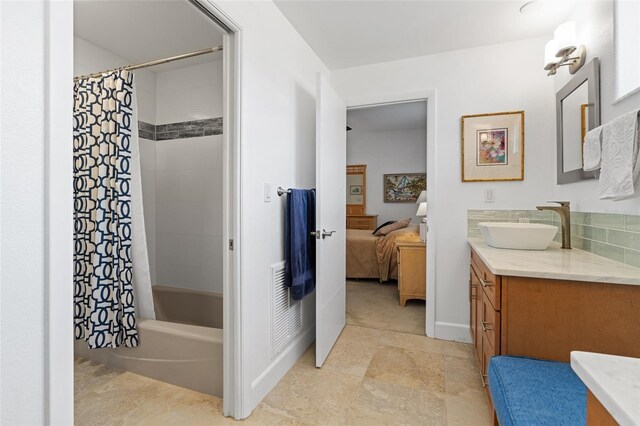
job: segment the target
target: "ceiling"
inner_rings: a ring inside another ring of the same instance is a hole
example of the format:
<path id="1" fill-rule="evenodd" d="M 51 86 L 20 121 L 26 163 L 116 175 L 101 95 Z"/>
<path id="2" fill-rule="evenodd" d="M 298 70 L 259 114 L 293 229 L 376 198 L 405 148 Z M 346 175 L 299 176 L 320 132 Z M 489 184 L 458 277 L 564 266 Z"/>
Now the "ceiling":
<path id="1" fill-rule="evenodd" d="M 427 0 L 417 1 L 391 0 L 363 1 L 297 0 L 275 0 L 276 5 L 330 69 L 338 69 L 432 54 L 440 52 L 474 47 L 512 41 L 546 35 L 551 37 L 555 27 L 566 19 L 574 0 L 539 0 L 525 14 L 518 11 L 528 0 L 462 1 L 458 0 L 440 1 Z"/>
<path id="2" fill-rule="evenodd" d="M 150 61 L 215 46 L 222 44 L 223 32 L 214 22 L 186 0 L 119 1 L 115 0 L 75 0 L 74 5 L 74 31 L 75 35 L 116 54 L 134 63 Z M 197 64 L 221 58 L 222 53 L 214 53 L 148 68 L 155 72 Z"/>
<path id="3" fill-rule="evenodd" d="M 420 101 L 418 102 L 409 102 L 354 109 L 349 109 L 347 113 L 347 125 L 354 129 L 350 132 L 371 132 L 426 128 L 426 101 Z"/>

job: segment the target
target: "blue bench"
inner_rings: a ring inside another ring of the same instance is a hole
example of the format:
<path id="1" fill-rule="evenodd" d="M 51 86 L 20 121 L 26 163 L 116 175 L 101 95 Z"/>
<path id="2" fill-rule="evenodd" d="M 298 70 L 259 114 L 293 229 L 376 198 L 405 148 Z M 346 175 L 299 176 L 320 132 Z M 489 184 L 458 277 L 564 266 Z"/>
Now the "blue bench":
<path id="1" fill-rule="evenodd" d="M 488 365 L 488 378 L 490 393 L 497 418 L 500 426 L 586 425 L 586 404 L 587 392 L 586 387 L 567 363 L 512 356 L 493 356 Z"/>

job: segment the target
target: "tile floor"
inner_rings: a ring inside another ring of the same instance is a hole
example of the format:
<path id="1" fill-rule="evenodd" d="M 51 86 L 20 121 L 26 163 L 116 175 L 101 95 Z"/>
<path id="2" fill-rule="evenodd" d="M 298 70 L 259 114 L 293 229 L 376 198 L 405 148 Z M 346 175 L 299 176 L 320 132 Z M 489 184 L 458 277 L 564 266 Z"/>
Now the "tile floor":
<path id="1" fill-rule="evenodd" d="M 437 340 L 418 335 L 358 326 L 347 324 L 322 369 L 314 367 L 314 346 L 310 347 L 297 363 L 268 395 L 249 418 L 241 423 L 260 425 L 337 425 L 341 424 L 364 425 L 490 425 L 490 419 L 486 399 L 478 374 L 471 345 Z M 220 399 L 92 362 L 76 359 L 76 425 L 210 425 L 239 423 L 222 416 Z"/>
<path id="2" fill-rule="evenodd" d="M 397 282 L 391 281 L 382 285 L 376 280 L 366 280 L 354 281 L 348 280 L 347 285 L 347 304 L 346 323 L 350 325 L 414 334 L 425 336 L 425 302 L 420 300 L 409 300 L 405 307 L 400 306 L 399 301 Z"/>

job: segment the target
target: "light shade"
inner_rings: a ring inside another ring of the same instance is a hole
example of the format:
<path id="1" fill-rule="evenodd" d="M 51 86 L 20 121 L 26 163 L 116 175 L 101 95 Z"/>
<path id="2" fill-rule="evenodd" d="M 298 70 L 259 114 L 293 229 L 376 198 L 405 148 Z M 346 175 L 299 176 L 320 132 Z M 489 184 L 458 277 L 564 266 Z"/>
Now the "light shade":
<path id="1" fill-rule="evenodd" d="M 423 190 L 420 194 L 416 202 L 416 204 L 418 204 L 423 203 L 427 201 L 426 190 Z"/>
<path id="2" fill-rule="evenodd" d="M 550 65 L 554 65 L 559 61 L 556 55 L 558 49 L 555 40 L 551 40 L 546 43 L 544 53 L 544 68 L 548 70 L 550 67 Z"/>
<path id="3" fill-rule="evenodd" d="M 427 214 L 427 202 L 424 202 L 420 203 L 418 208 L 417 211 L 416 216 L 426 216 Z"/>
<path id="4" fill-rule="evenodd" d="M 577 46 L 576 37 L 576 27 L 575 22 L 571 21 L 562 24 L 558 26 L 554 32 L 554 40 L 556 44 L 556 56 L 561 57 L 566 54 L 569 54 L 575 50 Z"/>

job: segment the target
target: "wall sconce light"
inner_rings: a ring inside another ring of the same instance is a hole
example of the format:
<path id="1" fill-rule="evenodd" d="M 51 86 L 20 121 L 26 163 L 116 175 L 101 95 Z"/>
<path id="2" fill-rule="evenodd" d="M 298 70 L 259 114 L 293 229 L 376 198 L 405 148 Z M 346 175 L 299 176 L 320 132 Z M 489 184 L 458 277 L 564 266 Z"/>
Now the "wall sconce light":
<path id="1" fill-rule="evenodd" d="M 549 41 L 545 46 L 545 64 L 544 69 L 548 72 L 547 76 L 555 75 L 561 66 L 568 66 L 570 74 L 575 74 L 584 64 L 586 57 L 586 49 L 584 45 L 577 46 L 575 22 L 565 22 L 556 28 L 554 32 L 554 39 Z"/>

